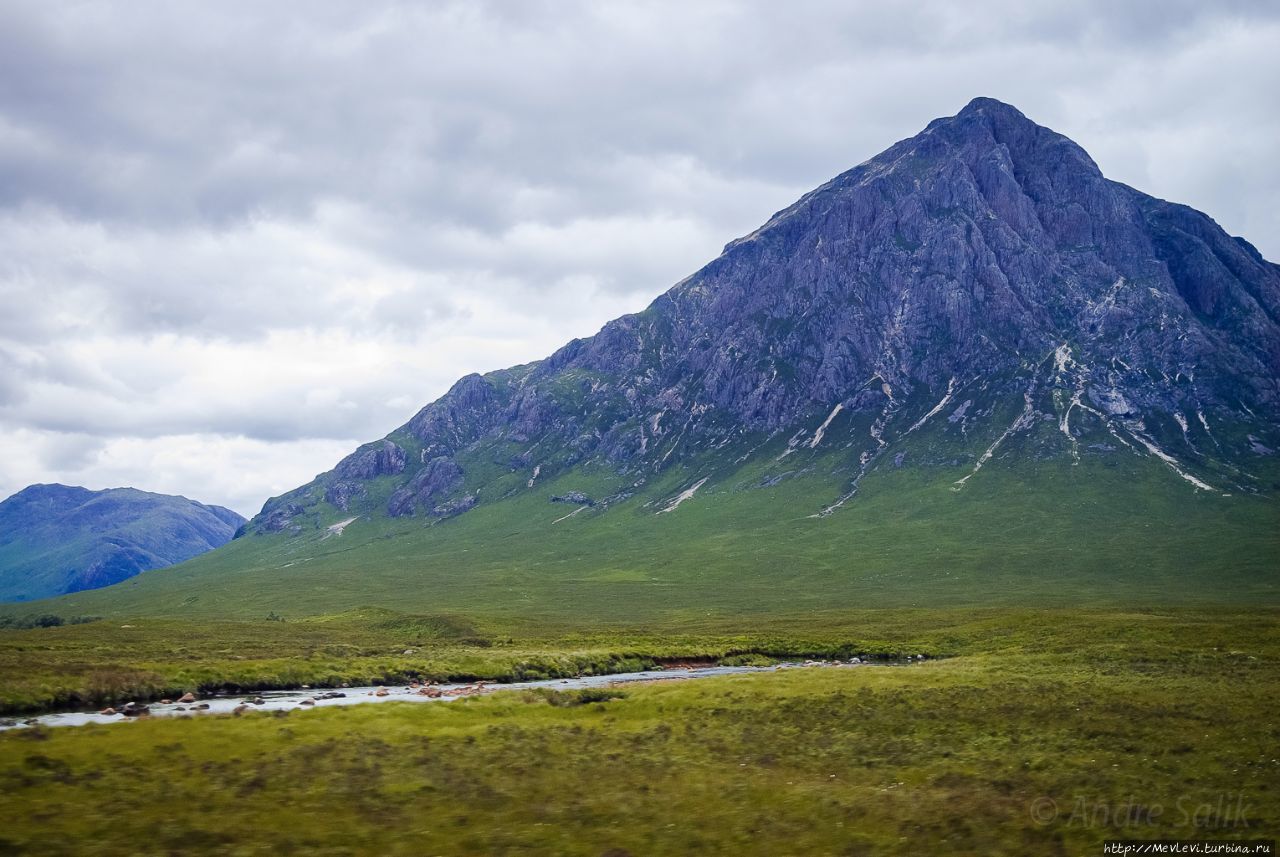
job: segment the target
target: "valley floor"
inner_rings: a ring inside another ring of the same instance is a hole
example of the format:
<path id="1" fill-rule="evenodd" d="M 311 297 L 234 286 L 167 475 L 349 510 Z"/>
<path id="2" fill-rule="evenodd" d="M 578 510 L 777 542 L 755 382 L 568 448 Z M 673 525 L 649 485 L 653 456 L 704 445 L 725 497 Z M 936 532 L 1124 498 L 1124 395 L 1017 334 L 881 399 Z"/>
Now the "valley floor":
<path id="1" fill-rule="evenodd" d="M 556 659 L 644 657 L 822 645 L 869 651 L 913 650 L 952 655 L 904 669 L 798 670 L 624 688 L 618 699 L 514 691 L 440 705 L 387 705 L 69 729 L 19 730 L 0 735 L 0 852 L 23 854 L 612 854 L 1101 854 L 1103 839 L 1275 837 L 1280 828 L 1280 720 L 1275 705 L 1280 682 L 1280 610 L 873 611 L 817 616 L 803 626 L 780 619 L 745 635 L 709 625 L 673 639 L 613 632 L 540 638 L 419 641 L 424 657 L 445 665 L 555 664 Z M 12 692 L 18 660 L 43 660 L 50 687 L 94 666 L 93 638 L 122 662 L 146 654 L 157 676 L 178 676 L 177 655 L 161 656 L 163 632 L 136 627 L 132 653 L 97 624 L 0 635 L 0 688 Z M 379 613 L 349 643 L 374 665 L 414 658 L 384 651 L 409 640 Z M 247 647 L 197 668 L 263 670 L 274 661 Z M 310 629 L 265 623 L 303 666 Z M 248 631 L 204 626 L 189 629 L 193 644 L 225 644 Z"/>

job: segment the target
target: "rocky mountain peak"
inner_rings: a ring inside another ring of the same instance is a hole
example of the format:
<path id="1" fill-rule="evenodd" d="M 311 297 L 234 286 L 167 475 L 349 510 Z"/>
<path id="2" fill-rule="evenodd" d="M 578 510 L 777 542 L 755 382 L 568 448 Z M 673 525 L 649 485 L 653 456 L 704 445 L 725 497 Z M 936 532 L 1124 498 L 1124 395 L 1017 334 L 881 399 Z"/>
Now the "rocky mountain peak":
<path id="1" fill-rule="evenodd" d="M 1060 427 L 1057 455 L 1079 455 L 1080 438 L 1091 432 L 1120 439 L 1143 454 L 1183 461 L 1161 444 L 1180 444 L 1188 457 L 1251 455 L 1240 433 L 1230 450 L 1208 428 L 1211 419 L 1270 432 L 1280 409 L 1280 269 L 1201 214 L 1107 180 L 1083 148 L 998 100 L 981 98 L 808 193 L 637 313 L 609 322 L 596 336 L 571 342 L 546 360 L 482 376 L 469 375 L 384 441 L 363 448 L 316 482 L 268 504 L 269 520 L 285 526 L 324 500 L 345 512 L 362 503 L 382 515 L 456 514 L 488 499 L 473 459 L 481 448 L 512 472 L 529 472 L 528 489 L 551 473 L 593 463 L 620 473 L 649 474 L 705 455 L 748 435 L 806 437 L 817 446 L 816 424 L 829 433 L 863 421 L 862 437 L 852 440 L 854 482 L 937 401 L 986 399 L 990 416 L 1007 400 L 1022 415 L 1015 432 L 1028 431 L 1042 416 Z M 996 437 L 1016 429 L 993 422 L 984 428 Z M 365 490 L 375 480 L 389 480 L 386 490 Z"/>
<path id="2" fill-rule="evenodd" d="M 1076 173 L 1082 178 L 1102 178 L 1102 172 L 1086 151 L 1069 138 L 1034 122 L 1014 107 L 992 98 L 980 97 L 974 99 L 955 116 L 935 123 L 961 139 L 966 139 L 981 147 L 992 142 L 1008 151 L 1012 163 L 1025 166 L 1029 169 L 1042 168 L 1054 174 Z"/>

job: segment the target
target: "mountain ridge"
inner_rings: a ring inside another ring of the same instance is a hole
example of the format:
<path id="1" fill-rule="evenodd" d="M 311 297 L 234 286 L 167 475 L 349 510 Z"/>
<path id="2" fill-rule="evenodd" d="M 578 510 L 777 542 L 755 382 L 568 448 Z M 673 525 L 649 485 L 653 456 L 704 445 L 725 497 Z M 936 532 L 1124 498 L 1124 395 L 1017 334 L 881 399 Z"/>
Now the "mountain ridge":
<path id="1" fill-rule="evenodd" d="M 178 563 L 226 543 L 246 520 L 231 509 L 203 504 L 184 497 L 157 494 L 130 488 L 95 490 L 54 483 L 31 485 L 0 502 L 0 599 L 20 601 L 111 585 L 146 571 Z"/>

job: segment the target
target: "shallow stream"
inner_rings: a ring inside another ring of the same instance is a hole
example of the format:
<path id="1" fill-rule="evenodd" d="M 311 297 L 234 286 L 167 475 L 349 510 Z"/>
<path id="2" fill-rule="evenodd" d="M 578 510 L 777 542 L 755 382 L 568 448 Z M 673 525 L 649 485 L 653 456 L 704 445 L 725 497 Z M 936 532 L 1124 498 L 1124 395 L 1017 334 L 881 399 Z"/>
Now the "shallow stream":
<path id="1" fill-rule="evenodd" d="M 901 665 L 902 661 L 866 661 L 861 663 L 831 662 L 784 663 L 771 666 L 722 666 L 716 665 L 655 669 L 636 672 L 505 683 L 491 682 L 454 683 L 423 686 L 375 686 L 340 688 L 304 688 L 206 696 L 192 703 L 148 703 L 144 715 L 129 716 L 122 705 L 115 714 L 86 711 L 57 712 L 25 717 L 0 718 L 0 731 L 38 726 L 51 727 L 120 723 L 158 717 L 186 717 L 254 711 L 274 711 L 388 702 L 438 702 L 501 691 L 543 688 L 562 690 L 615 687 L 637 682 L 679 681 L 718 676 L 818 667 L 845 668 L 868 666 Z"/>

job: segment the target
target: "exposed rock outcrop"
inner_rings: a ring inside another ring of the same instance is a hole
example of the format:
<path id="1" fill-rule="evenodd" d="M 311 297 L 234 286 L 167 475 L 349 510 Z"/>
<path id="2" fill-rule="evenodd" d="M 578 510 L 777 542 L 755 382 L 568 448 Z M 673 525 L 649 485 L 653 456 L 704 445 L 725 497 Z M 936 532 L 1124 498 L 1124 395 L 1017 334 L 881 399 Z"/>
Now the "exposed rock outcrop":
<path id="1" fill-rule="evenodd" d="M 594 505 L 594 500 L 584 493 L 580 491 L 569 491 L 562 495 L 555 495 L 550 498 L 550 502 L 572 504 L 588 506 Z"/>
<path id="2" fill-rule="evenodd" d="M 326 488 L 325 495 L 326 501 L 343 511 L 349 511 L 352 500 L 366 497 L 368 493 L 366 485 L 362 482 L 351 480 L 344 480 L 333 483 Z"/>
<path id="3" fill-rule="evenodd" d="M 302 506 L 294 503 L 286 503 L 275 507 L 262 515 L 259 524 L 261 531 L 269 533 L 282 532 L 292 525 L 295 517 L 303 514 L 305 510 Z"/>
<path id="4" fill-rule="evenodd" d="M 424 507 L 434 498 L 446 494 L 462 481 L 463 472 L 456 462 L 446 456 L 438 456 L 427 463 L 406 486 L 396 491 L 388 501 L 387 512 L 393 517 L 401 517 L 414 514 L 415 510 Z"/>
<path id="5" fill-rule="evenodd" d="M 405 450 L 389 439 L 364 446 L 341 461 L 334 469 L 334 473 L 339 479 L 350 480 L 368 480 L 381 476 L 396 475 L 404 472 L 406 461 Z"/>

